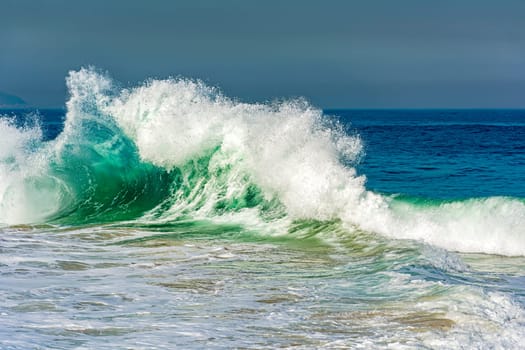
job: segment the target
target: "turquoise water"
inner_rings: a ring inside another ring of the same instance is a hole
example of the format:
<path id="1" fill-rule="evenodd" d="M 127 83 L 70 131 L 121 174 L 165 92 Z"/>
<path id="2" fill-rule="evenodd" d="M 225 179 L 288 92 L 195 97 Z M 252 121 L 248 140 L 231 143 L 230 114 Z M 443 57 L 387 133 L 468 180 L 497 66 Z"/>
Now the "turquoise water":
<path id="1" fill-rule="evenodd" d="M 320 110 L 301 100 L 264 104 L 246 104 L 224 97 L 218 90 L 188 79 L 153 81 L 124 90 L 105 75 L 84 68 L 67 76 L 70 96 L 65 110 L 3 111 L 0 121 L 0 279 L 0 349 L 66 349 L 279 348 L 519 348 L 525 339 L 525 181 L 525 114 L 521 111 L 412 111 Z"/>

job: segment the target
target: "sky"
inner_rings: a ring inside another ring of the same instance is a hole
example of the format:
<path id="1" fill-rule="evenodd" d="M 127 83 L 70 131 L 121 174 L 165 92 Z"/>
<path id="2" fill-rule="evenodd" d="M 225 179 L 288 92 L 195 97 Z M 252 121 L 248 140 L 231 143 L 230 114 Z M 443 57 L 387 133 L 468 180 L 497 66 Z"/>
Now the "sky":
<path id="1" fill-rule="evenodd" d="M 69 71 L 92 65 L 104 71 L 125 86 L 137 85 L 149 78 L 186 77 L 200 79 L 221 89 L 226 95 L 250 102 L 303 96 L 320 108 L 525 108 L 525 1 L 521 0 L 345 0 L 302 1 L 296 0 L 185 0 L 177 1 L 91 0 L 87 1 L 61 0 L 0 0 L 0 92 L 18 96 L 34 106 L 45 107 L 63 106 L 67 98 L 65 78 Z"/>

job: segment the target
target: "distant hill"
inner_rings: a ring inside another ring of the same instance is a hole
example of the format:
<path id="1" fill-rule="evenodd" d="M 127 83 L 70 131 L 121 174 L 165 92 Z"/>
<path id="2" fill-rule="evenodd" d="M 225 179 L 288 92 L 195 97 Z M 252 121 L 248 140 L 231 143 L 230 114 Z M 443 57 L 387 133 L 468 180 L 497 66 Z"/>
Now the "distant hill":
<path id="1" fill-rule="evenodd" d="M 0 108 L 5 108 L 22 107 L 27 106 L 27 104 L 24 100 L 19 97 L 2 92 L 0 92 Z"/>

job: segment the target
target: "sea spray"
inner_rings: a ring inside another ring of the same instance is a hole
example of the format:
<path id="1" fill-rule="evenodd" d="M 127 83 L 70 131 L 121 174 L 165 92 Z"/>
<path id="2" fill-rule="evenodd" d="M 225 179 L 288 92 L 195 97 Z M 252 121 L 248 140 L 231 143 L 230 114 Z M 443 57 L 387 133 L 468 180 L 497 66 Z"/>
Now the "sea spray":
<path id="1" fill-rule="evenodd" d="M 62 192 L 59 188 L 61 185 L 60 180 L 52 177 L 47 177 L 48 166 L 46 158 L 47 150 L 42 143 L 42 131 L 38 125 L 18 127 L 13 119 L 3 118 L 0 121 L 0 133 L 2 137 L 0 141 L 0 223 L 20 223 L 45 220 L 57 210 L 58 202 L 62 200 L 61 196 Z"/>
<path id="2" fill-rule="evenodd" d="M 225 198 L 241 197 L 251 185 L 261 189 L 265 200 L 277 199 L 285 205 L 288 216 L 295 218 L 306 218 L 331 219 L 339 216 L 340 204 L 351 196 L 358 197 L 364 192 L 364 177 L 355 177 L 355 170 L 341 165 L 340 159 L 354 160 L 362 149 L 359 137 L 344 135 L 341 129 L 328 127 L 322 117 L 322 112 L 301 101 L 291 101 L 270 105 L 237 103 L 226 98 L 201 83 L 188 80 L 151 81 L 148 85 L 123 93 L 108 109 L 129 136 L 135 141 L 142 159 L 167 169 L 180 168 L 212 151 L 207 170 L 214 174 L 225 172 L 229 173 L 226 183 L 212 184 L 217 178 L 202 178 L 207 184 L 209 201 L 215 201 L 221 186 L 226 188 Z"/>

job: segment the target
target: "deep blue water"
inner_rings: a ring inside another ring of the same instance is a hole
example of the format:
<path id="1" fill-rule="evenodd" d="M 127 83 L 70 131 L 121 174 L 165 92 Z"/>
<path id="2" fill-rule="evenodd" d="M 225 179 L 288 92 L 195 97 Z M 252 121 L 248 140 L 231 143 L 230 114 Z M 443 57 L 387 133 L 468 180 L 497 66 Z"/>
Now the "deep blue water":
<path id="1" fill-rule="evenodd" d="M 367 185 L 369 189 L 385 193 L 398 193 L 413 196 L 441 199 L 455 199 L 475 197 L 502 196 L 525 198 L 525 111 L 521 110 L 327 110 L 326 114 L 337 115 L 352 130 L 360 134 L 365 145 L 365 153 L 357 170 L 368 177 Z"/>

